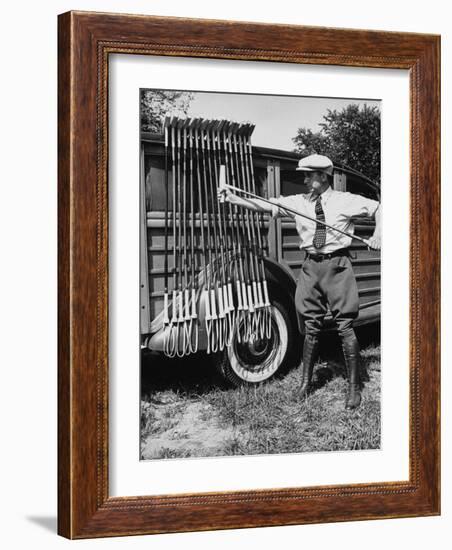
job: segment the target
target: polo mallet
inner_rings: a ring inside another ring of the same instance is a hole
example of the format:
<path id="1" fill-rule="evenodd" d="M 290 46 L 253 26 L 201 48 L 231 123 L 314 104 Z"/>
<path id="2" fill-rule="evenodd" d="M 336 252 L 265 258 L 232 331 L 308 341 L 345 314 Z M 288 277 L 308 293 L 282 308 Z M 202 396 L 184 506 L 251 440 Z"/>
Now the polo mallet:
<path id="1" fill-rule="evenodd" d="M 168 159 L 169 150 L 168 145 L 168 127 L 169 119 L 168 116 L 165 120 L 164 128 L 165 148 L 165 202 L 166 206 L 165 211 L 165 218 L 164 241 L 165 245 L 164 270 L 164 295 L 163 324 L 165 332 L 164 342 L 164 349 L 166 349 L 166 343 L 168 332 L 166 329 L 169 325 L 168 304 L 168 228 L 169 224 L 168 215 L 169 204 Z"/>
<path id="2" fill-rule="evenodd" d="M 262 280 L 262 300 L 264 304 L 264 308 L 265 315 L 263 316 L 262 337 L 271 338 L 272 323 L 271 306 L 269 299 L 267 283 L 265 273 L 265 267 L 263 257 L 263 245 L 260 224 L 261 216 L 259 212 L 256 212 L 258 241 L 260 260 L 260 265 Z M 256 193 L 256 189 L 252 156 L 252 147 L 250 138 L 252 133 L 254 130 L 254 126 L 250 125 L 246 125 L 246 151 L 245 158 L 247 162 L 247 167 L 249 172 L 251 185 L 248 189 L 248 192 Z"/>
<path id="3" fill-rule="evenodd" d="M 247 226 L 249 245 L 249 254 L 251 269 L 251 279 L 253 302 L 255 312 L 253 320 L 253 332 L 263 339 L 263 335 L 260 330 L 264 304 L 262 297 L 262 293 L 259 267 L 258 262 L 258 257 L 256 234 L 256 226 L 258 222 L 255 216 L 255 212 L 247 210 Z M 250 177 L 246 160 L 246 153 L 242 139 L 242 135 L 246 127 L 243 127 L 237 134 L 234 139 L 234 143 L 236 144 L 240 161 L 243 184 L 242 188 L 247 191 L 250 191 Z"/>
<path id="4" fill-rule="evenodd" d="M 224 263 L 226 263 L 226 271 L 228 271 L 227 284 L 225 287 L 225 292 L 226 314 L 227 324 L 226 345 L 230 345 L 234 336 L 235 322 L 235 309 L 233 297 L 231 276 L 232 268 L 232 261 L 231 254 L 224 255 Z M 226 222 L 224 216 L 224 207 L 223 209 L 223 213 L 221 213 L 221 200 L 219 206 L 221 221 L 220 227 L 222 224 L 224 229 L 223 233 L 225 240 L 225 245 L 227 250 L 227 241 Z M 226 182 L 226 171 L 224 165 L 220 164 L 219 169 L 219 186 Z"/>
<path id="5" fill-rule="evenodd" d="M 252 222 L 248 224 L 251 229 L 251 245 L 250 256 L 253 270 L 252 281 L 255 314 L 254 321 L 254 330 L 260 339 L 265 337 L 264 328 L 264 321 L 266 311 L 262 293 L 262 287 L 260 263 L 258 257 L 259 253 L 258 248 L 256 227 L 259 225 L 259 219 L 254 211 L 249 211 L 248 215 Z M 249 125 L 245 125 L 238 134 L 238 147 L 240 160 L 242 168 L 242 175 L 244 183 L 244 191 L 251 191 L 251 185 L 254 185 L 254 179 L 250 173 L 245 145 L 244 133 L 249 130 Z"/>
<path id="6" fill-rule="evenodd" d="M 191 350 L 190 344 L 191 342 L 191 334 L 193 323 L 190 306 L 190 294 L 188 282 L 188 263 L 189 265 L 188 252 L 187 221 L 187 207 L 188 203 L 187 196 L 188 181 L 187 176 L 187 170 L 188 166 L 187 157 L 187 128 L 190 123 L 189 117 L 182 126 L 182 167 L 183 181 L 182 200 L 183 206 L 182 219 L 183 239 L 181 252 L 183 259 L 183 285 L 184 289 L 183 294 L 184 298 L 183 319 L 183 328 L 182 351 L 179 356 L 190 354 Z"/>
<path id="7" fill-rule="evenodd" d="M 164 353 L 169 357 L 176 357 L 177 336 L 174 330 L 176 324 L 177 327 L 177 301 L 176 297 L 177 279 L 177 261 L 176 252 L 177 248 L 176 243 L 176 171 L 175 148 L 175 137 L 174 118 L 168 123 L 171 127 L 171 146 L 172 168 L 172 224 L 173 258 L 172 277 L 173 281 L 172 288 L 172 316 L 169 320 L 168 331 L 165 335 L 164 346 Z"/>
<path id="8" fill-rule="evenodd" d="M 207 227 L 208 257 L 208 262 L 209 270 L 205 274 L 208 279 L 208 286 L 210 301 L 209 300 L 210 312 L 210 351 L 208 348 L 208 354 L 211 350 L 214 354 L 218 349 L 219 331 L 217 309 L 217 298 L 215 290 L 217 286 L 215 266 L 215 246 L 213 238 L 214 229 L 211 225 L 207 173 L 204 149 L 204 136 L 203 132 L 205 127 L 205 122 L 201 122 L 200 128 L 200 142 L 199 146 L 201 151 L 200 158 L 202 162 L 201 172 L 203 193 Z"/>
<path id="9" fill-rule="evenodd" d="M 238 279 L 238 263 L 236 245 L 232 230 L 232 212 L 231 205 L 220 201 L 221 222 L 223 226 L 223 232 L 225 239 L 225 244 L 227 255 L 226 268 L 228 273 L 227 296 L 228 310 L 227 314 L 228 326 L 228 335 L 226 344 L 231 345 L 235 332 L 237 311 L 236 311 L 233 297 L 232 282 L 233 274 L 234 270 Z M 218 151 L 219 181 L 220 186 L 227 181 L 226 161 L 224 152 L 223 157 L 224 163 L 222 162 L 221 147 L 221 133 L 226 121 L 218 121 L 215 126 L 216 144 L 214 138 L 214 154 Z M 238 294 L 239 303 L 241 304 L 241 299 Z"/>
<path id="10" fill-rule="evenodd" d="M 257 289 L 255 277 L 254 260 L 252 250 L 252 234 L 250 226 L 250 218 L 248 209 L 244 210 L 242 208 L 240 212 L 241 218 L 241 226 L 246 234 L 244 240 L 244 254 L 247 267 L 247 293 L 249 310 L 248 317 L 247 333 L 246 341 L 249 341 L 256 330 L 257 307 Z M 236 162 L 236 168 L 237 182 L 242 190 L 245 188 L 245 181 L 243 167 L 238 151 L 237 144 L 237 138 L 236 133 L 238 124 L 234 124 L 232 129 L 233 131 L 231 138 L 234 153 L 233 157 Z"/>
<path id="11" fill-rule="evenodd" d="M 207 283 L 207 270 L 206 261 L 208 244 L 206 246 L 204 227 L 204 219 L 202 197 L 201 175 L 200 164 L 198 149 L 198 133 L 199 119 L 193 119 L 193 138 L 195 158 L 196 173 L 197 191 L 198 211 L 200 223 L 200 230 L 201 256 L 203 279 L 203 290 L 205 309 L 205 317 L 207 340 L 207 352 L 210 353 L 210 333 L 211 326 L 210 303 L 210 289 L 206 289 Z"/>
<path id="12" fill-rule="evenodd" d="M 369 247 L 368 241 L 358 236 L 347 232 L 330 225 L 325 222 L 316 219 L 309 216 L 289 207 L 285 206 L 279 206 L 278 204 L 254 194 L 255 193 L 248 192 L 230 184 L 226 184 L 225 186 L 235 191 L 246 195 L 250 197 L 269 204 L 280 208 L 295 215 L 303 217 L 310 220 L 317 224 L 320 224 L 330 229 L 340 233 L 350 238 L 358 240 L 362 242 Z"/>
<path id="13" fill-rule="evenodd" d="M 197 309 L 197 300 L 196 296 L 197 292 L 197 281 L 195 265 L 195 244 L 194 233 L 195 221 L 194 198 L 194 186 L 193 181 L 194 177 L 193 168 L 193 141 L 192 126 L 190 123 L 188 135 L 189 163 L 189 177 L 190 199 L 190 245 L 191 289 L 191 322 L 189 348 L 191 353 L 196 353 L 198 349 L 199 339 L 199 331 Z"/>
<path id="14" fill-rule="evenodd" d="M 255 320 L 256 316 L 255 303 L 253 292 L 254 272 L 252 258 L 251 247 L 251 233 L 249 219 L 249 211 L 238 208 L 238 216 L 239 227 L 241 231 L 242 245 L 242 252 L 244 260 L 246 283 L 246 288 L 248 308 L 244 329 L 245 335 L 245 342 L 249 342 L 253 336 L 253 331 L 255 327 Z M 243 189 L 244 183 L 241 179 L 241 175 L 239 157 L 237 153 L 236 138 L 236 132 L 239 125 L 234 123 L 231 128 L 230 142 L 231 156 L 231 160 L 235 162 L 235 169 L 236 181 L 239 188 Z"/>
<path id="15" fill-rule="evenodd" d="M 218 304 L 219 308 L 218 315 L 218 350 L 223 350 L 226 341 L 228 337 L 228 321 L 226 315 L 228 306 L 225 270 L 222 226 L 220 221 L 219 208 L 219 204 L 216 198 L 216 184 L 218 185 L 218 177 L 215 163 L 215 159 L 212 159 L 212 152 L 211 137 L 209 131 L 206 131 L 207 166 L 209 187 L 209 193 L 211 204 L 212 221 L 214 237 L 215 264 L 219 264 L 218 269 L 218 277 L 216 280 L 216 287 Z"/>
<path id="16" fill-rule="evenodd" d="M 248 314 L 249 310 L 246 285 L 245 282 L 245 271 L 246 267 L 244 258 L 238 213 L 238 209 L 236 205 L 232 205 L 230 212 L 231 226 L 233 238 L 237 243 L 238 272 L 236 280 L 237 291 L 239 304 L 236 319 L 236 331 L 238 342 L 247 341 L 248 332 L 247 328 Z M 231 124 L 226 121 L 223 130 L 223 141 L 225 156 L 226 180 L 235 182 L 235 177 L 233 163 L 231 158 L 232 154 L 230 150 L 231 130 Z"/>
<path id="17" fill-rule="evenodd" d="M 223 338 L 224 318 L 225 319 L 224 311 L 223 296 L 218 279 L 216 266 L 218 259 L 218 244 L 217 225 L 215 220 L 214 199 L 212 194 L 213 186 L 211 179 L 211 172 L 210 149 L 207 132 L 204 133 L 210 121 L 204 121 L 201 127 L 201 153 L 203 162 L 204 187 L 207 221 L 207 226 L 209 237 L 211 255 L 210 256 L 210 273 L 212 277 L 211 302 L 210 301 L 212 320 L 212 330 L 211 349 L 214 353 L 220 350 L 224 347 Z"/>
<path id="18" fill-rule="evenodd" d="M 176 327 L 176 355 L 181 358 L 184 354 L 184 304 L 183 281 L 183 258 L 182 235 L 183 226 L 182 219 L 182 203 L 181 166 L 183 158 L 182 153 L 182 140 L 181 131 L 185 122 L 179 119 L 176 126 L 176 133 L 177 153 L 176 157 L 177 171 L 177 247 L 178 265 L 177 269 L 178 275 L 177 306 L 178 312 Z M 182 346 L 179 340 L 182 334 Z"/>

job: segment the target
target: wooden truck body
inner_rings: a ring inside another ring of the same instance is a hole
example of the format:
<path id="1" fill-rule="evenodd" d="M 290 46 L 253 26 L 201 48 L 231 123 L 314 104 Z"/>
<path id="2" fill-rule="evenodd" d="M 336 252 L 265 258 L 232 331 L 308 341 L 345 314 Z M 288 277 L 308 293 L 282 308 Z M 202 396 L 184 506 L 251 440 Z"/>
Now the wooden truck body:
<path id="1" fill-rule="evenodd" d="M 162 336 L 162 314 L 164 294 L 165 258 L 167 254 L 168 270 L 172 268 L 172 258 L 165 246 L 165 148 L 163 135 L 143 133 L 141 137 L 141 251 L 140 282 L 141 319 L 141 346 L 159 352 L 163 351 Z M 284 330 L 283 323 L 291 324 L 289 334 L 283 343 L 289 348 L 303 329 L 294 307 L 294 298 L 297 280 L 305 255 L 300 249 L 294 219 L 287 217 L 275 219 L 264 213 L 261 217 L 264 242 L 265 267 L 271 298 L 284 305 L 283 320 L 275 324 Z M 299 157 L 296 153 L 261 147 L 253 147 L 253 159 L 256 193 L 265 198 L 283 196 L 307 192 L 302 176 L 295 170 Z M 354 240 L 350 249 L 351 259 L 359 290 L 360 310 L 354 326 L 377 322 L 380 318 L 380 252 L 368 249 L 361 241 Z M 225 352 L 225 361 L 230 364 L 237 360 L 237 355 L 242 355 L 242 363 L 249 362 L 250 352 L 254 358 L 250 369 L 241 369 L 237 377 L 237 369 L 233 369 L 233 376 L 226 376 L 232 383 L 261 382 L 277 372 L 279 367 L 273 373 L 273 368 L 262 368 L 263 374 L 259 376 L 249 376 L 248 370 L 259 370 L 254 361 L 264 358 L 267 367 L 272 358 L 269 347 L 281 344 L 281 338 L 251 350 L 242 350 L 238 344 Z M 335 165 L 334 176 L 334 188 L 341 191 L 348 191 L 379 200 L 379 187 L 359 172 Z M 355 221 L 355 235 L 367 238 L 372 234 L 375 220 L 360 218 Z M 206 336 L 202 321 L 203 308 L 200 304 L 198 351 L 206 350 Z M 196 235 L 200 232 L 201 219 L 196 215 L 194 220 L 189 219 L 188 223 L 194 223 Z M 325 320 L 325 330 L 334 329 L 329 315 Z M 168 249 L 172 251 L 173 243 L 169 234 Z M 201 247 L 197 248 L 196 254 L 201 254 Z"/>

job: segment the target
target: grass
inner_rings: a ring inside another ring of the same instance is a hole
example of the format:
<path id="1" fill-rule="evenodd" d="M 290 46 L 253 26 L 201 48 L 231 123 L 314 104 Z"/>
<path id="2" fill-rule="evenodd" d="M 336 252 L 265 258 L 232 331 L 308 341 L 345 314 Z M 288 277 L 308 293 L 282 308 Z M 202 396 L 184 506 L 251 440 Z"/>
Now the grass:
<path id="1" fill-rule="evenodd" d="M 187 379 L 174 373 L 175 377 L 171 384 L 171 373 L 165 372 L 164 380 L 152 376 L 143 386 L 141 423 L 142 449 L 151 441 L 160 441 L 160 447 L 153 450 L 151 456 L 143 451 L 143 458 L 176 458 L 192 456 L 220 456 L 355 450 L 380 448 L 380 346 L 371 343 L 361 350 L 361 361 L 363 369 L 368 375 L 363 391 L 362 405 L 354 411 L 345 410 L 344 406 L 347 384 L 343 376 L 343 364 L 334 357 L 322 358 L 315 367 L 312 394 L 300 401 L 301 369 L 294 369 L 284 377 L 256 387 L 243 387 L 236 389 L 223 389 L 217 386 L 211 371 L 205 373 L 200 386 L 199 379 L 191 377 L 192 372 L 184 365 L 183 372 Z M 190 408 L 192 417 L 186 418 L 186 411 Z"/>
<path id="2" fill-rule="evenodd" d="M 379 378 L 378 371 L 370 370 L 370 380 L 364 389 L 362 406 L 354 411 L 344 410 L 344 399 L 347 387 L 345 380 L 341 378 L 334 378 L 300 402 L 298 394 L 301 385 L 300 370 L 294 370 L 283 379 L 255 388 L 246 387 L 235 390 L 211 392 L 204 397 L 225 423 L 230 423 L 234 428 L 234 436 L 224 444 L 228 454 L 262 454 L 340 450 L 374 449 L 380 446 L 380 419 Z M 366 350 L 367 356 L 373 358 L 378 351 Z M 317 369 L 328 368 L 319 363 Z"/>

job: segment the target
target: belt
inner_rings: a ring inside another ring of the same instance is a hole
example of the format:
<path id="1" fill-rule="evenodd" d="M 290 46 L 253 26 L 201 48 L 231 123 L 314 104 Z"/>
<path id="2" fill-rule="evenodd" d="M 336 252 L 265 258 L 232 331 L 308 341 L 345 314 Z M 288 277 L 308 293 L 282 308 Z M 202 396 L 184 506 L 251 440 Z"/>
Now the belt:
<path id="1" fill-rule="evenodd" d="M 347 248 L 343 248 L 326 254 L 314 254 L 307 252 L 305 252 L 306 256 L 306 259 L 311 259 L 318 262 L 331 259 L 332 258 L 340 256 L 349 256 L 349 251 Z"/>

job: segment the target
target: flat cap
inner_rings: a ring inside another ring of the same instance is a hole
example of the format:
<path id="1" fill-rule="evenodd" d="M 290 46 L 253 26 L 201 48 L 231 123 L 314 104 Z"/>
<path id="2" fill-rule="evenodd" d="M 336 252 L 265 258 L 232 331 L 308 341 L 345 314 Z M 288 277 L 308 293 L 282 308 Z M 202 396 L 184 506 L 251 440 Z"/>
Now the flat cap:
<path id="1" fill-rule="evenodd" d="M 303 171 L 317 171 L 324 172 L 331 175 L 333 172 L 333 163 L 328 157 L 321 155 L 313 154 L 303 158 L 299 160 L 298 166 L 296 170 Z"/>

